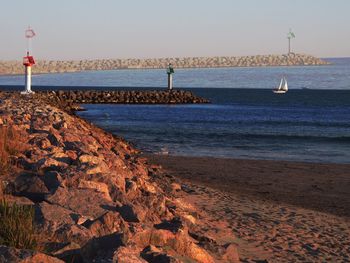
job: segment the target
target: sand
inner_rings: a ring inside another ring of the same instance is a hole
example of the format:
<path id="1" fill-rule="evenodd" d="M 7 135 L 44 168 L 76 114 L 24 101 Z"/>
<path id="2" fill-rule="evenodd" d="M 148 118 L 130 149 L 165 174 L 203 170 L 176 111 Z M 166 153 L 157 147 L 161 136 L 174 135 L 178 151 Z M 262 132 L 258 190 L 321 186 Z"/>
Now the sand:
<path id="1" fill-rule="evenodd" d="M 266 260 L 270 262 L 350 262 L 350 165 L 301 163 L 291 162 L 228 159 L 197 157 L 180 157 L 159 155 L 148 156 L 150 162 L 160 164 L 168 174 L 177 177 L 186 193 L 180 197 L 199 207 L 204 214 L 202 218 L 206 217 L 211 228 L 219 232 L 219 225 L 226 223 L 237 243 L 240 256 L 242 262 L 254 262 L 254 260 Z"/>

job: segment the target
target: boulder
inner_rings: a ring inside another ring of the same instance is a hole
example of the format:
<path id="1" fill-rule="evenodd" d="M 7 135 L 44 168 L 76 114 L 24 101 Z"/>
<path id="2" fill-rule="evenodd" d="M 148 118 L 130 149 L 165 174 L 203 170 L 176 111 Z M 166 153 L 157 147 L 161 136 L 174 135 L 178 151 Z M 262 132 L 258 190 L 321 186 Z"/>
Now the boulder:
<path id="1" fill-rule="evenodd" d="M 225 253 L 222 258 L 225 262 L 232 263 L 237 263 L 241 262 L 239 256 L 237 248 L 237 245 L 233 244 L 230 244 L 226 249 Z"/>
<path id="2" fill-rule="evenodd" d="M 139 246 L 144 247 L 148 245 L 151 245 L 159 247 L 168 247 L 172 249 L 181 256 L 184 256 L 196 261 L 196 262 L 209 263 L 214 262 L 213 257 L 206 251 L 202 248 L 195 244 L 189 236 L 186 228 L 183 228 L 182 223 L 180 224 L 177 220 L 165 221 L 155 226 L 157 228 L 145 230 L 137 233 L 133 239 L 135 243 Z"/>
<path id="3" fill-rule="evenodd" d="M 172 183 L 171 186 L 172 191 L 177 192 L 181 190 L 181 185 L 177 183 Z"/>
<path id="4" fill-rule="evenodd" d="M 169 255 L 166 254 L 156 247 L 152 245 L 148 246 L 141 252 L 142 259 L 143 257 L 147 262 L 152 263 L 180 263 L 184 261 L 182 261 L 174 258 Z"/>
<path id="5" fill-rule="evenodd" d="M 102 159 L 100 156 L 96 156 L 87 154 L 84 154 L 79 157 L 79 161 L 82 163 L 86 163 L 91 165 L 95 165 L 100 163 Z"/>
<path id="6" fill-rule="evenodd" d="M 139 250 L 130 246 L 126 246 L 128 247 L 121 247 L 114 253 L 113 262 L 120 263 L 147 263 L 147 261 L 141 258 L 139 254 L 140 254 Z"/>
<path id="7" fill-rule="evenodd" d="M 16 177 L 16 178 L 12 186 L 8 185 L 8 187 L 11 187 L 14 195 L 22 196 L 26 197 L 35 202 L 43 200 L 50 193 L 49 191 L 42 180 L 36 174 L 28 173 L 23 173 Z"/>
<path id="8" fill-rule="evenodd" d="M 59 135 L 58 131 L 52 128 L 49 131 L 49 133 L 47 137 L 48 141 L 49 140 L 51 144 L 52 145 L 57 147 L 62 146 L 62 138 L 60 134 Z"/>
<path id="9" fill-rule="evenodd" d="M 4 246 L 0 246 L 0 263 L 4 262 L 4 263 L 8 262 L 27 263 L 63 263 L 65 262 L 57 258 L 52 257 L 42 253 L 30 250 L 21 249 L 17 249 Z"/>
<path id="10" fill-rule="evenodd" d="M 108 166 L 107 166 L 105 162 L 101 161 L 97 164 L 92 166 L 89 166 L 86 170 L 86 174 L 91 175 L 95 174 L 108 173 L 110 170 Z"/>
<path id="11" fill-rule="evenodd" d="M 40 204 L 36 204 L 35 209 L 35 219 L 36 223 L 40 225 L 44 229 L 50 230 L 51 232 L 55 232 L 59 228 L 67 224 L 75 224 L 77 215 L 72 211 L 58 205 L 54 204 L 50 204 L 46 202 L 41 202 Z"/>
<path id="12" fill-rule="evenodd" d="M 92 221 L 88 220 L 83 224 L 83 226 L 90 230 L 90 231 L 94 237 L 98 237 L 110 234 L 117 232 L 121 232 L 126 233 L 128 230 L 128 226 L 127 224 L 120 215 L 119 213 L 111 211 L 109 211 L 104 214 L 98 218 Z"/>
<path id="13" fill-rule="evenodd" d="M 112 201 L 107 184 L 101 182 L 89 181 L 80 179 L 79 181 L 78 188 L 83 189 L 92 189 L 100 193 L 104 196 L 106 200 L 111 201 Z"/>
<path id="14" fill-rule="evenodd" d="M 52 204 L 56 204 L 74 212 L 82 216 L 93 218 L 101 217 L 106 211 L 115 207 L 115 203 L 107 200 L 103 194 L 96 191 L 92 189 L 86 189 L 66 188 L 60 187 L 56 190 L 55 194 L 47 198 L 46 200 Z"/>
<path id="15" fill-rule="evenodd" d="M 68 166 L 67 164 L 48 157 L 44 157 L 37 162 L 36 167 L 37 165 L 37 170 L 46 171 L 60 171 L 64 169 Z"/>
<path id="16" fill-rule="evenodd" d="M 125 245 L 125 242 L 123 234 L 117 233 L 112 233 L 114 234 L 106 235 L 101 237 L 93 238 L 82 247 L 80 251 L 81 255 L 85 262 L 100 262 L 103 260 L 108 261 L 113 259 L 114 253 L 118 248 Z"/>
<path id="17" fill-rule="evenodd" d="M 67 242 L 67 241 L 75 243 L 81 246 L 85 245 L 92 237 L 91 232 L 83 226 L 74 224 L 65 224 L 55 231 L 55 237 L 58 241 L 63 242 Z"/>
<path id="18" fill-rule="evenodd" d="M 74 161 L 76 161 L 78 157 L 77 153 L 76 152 L 71 150 L 68 150 L 65 152 L 70 159 Z"/>
<path id="19" fill-rule="evenodd" d="M 68 243 L 59 243 L 62 244 L 57 250 L 51 252 L 52 255 L 64 261 L 64 262 L 81 263 L 83 262 L 83 260 L 80 254 L 80 250 L 81 246 L 80 245 L 75 243 L 70 242 Z"/>
<path id="20" fill-rule="evenodd" d="M 136 183 L 128 178 L 126 178 L 125 181 L 125 187 L 126 195 L 127 195 L 129 199 L 133 199 L 140 195 L 141 194 Z"/>
<path id="21" fill-rule="evenodd" d="M 45 185 L 49 190 L 54 192 L 59 186 L 61 186 L 63 180 L 60 174 L 56 171 L 46 171 L 42 177 L 41 175 L 41 179 L 45 184 Z"/>
<path id="22" fill-rule="evenodd" d="M 126 222 L 139 222 L 142 220 L 142 216 L 140 219 L 140 216 L 136 211 L 134 206 L 130 205 L 123 205 L 119 207 L 116 207 L 116 209 L 122 217 Z"/>

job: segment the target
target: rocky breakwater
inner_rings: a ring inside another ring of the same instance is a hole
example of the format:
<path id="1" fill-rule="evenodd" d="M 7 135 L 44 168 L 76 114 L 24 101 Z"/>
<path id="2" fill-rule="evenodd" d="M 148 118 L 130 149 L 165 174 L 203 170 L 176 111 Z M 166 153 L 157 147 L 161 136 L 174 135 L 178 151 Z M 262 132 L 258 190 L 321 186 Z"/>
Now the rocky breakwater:
<path id="1" fill-rule="evenodd" d="M 36 251 L 22 250 L 7 246 L 0 246 L 0 259 L 5 256 L 16 262 L 37 262 L 38 258 L 45 258 L 44 262 L 217 262 L 236 262 L 238 258 L 236 247 L 226 240 L 222 243 L 202 232 L 196 232 L 201 226 L 201 222 L 205 218 L 199 218 L 199 211 L 178 198 L 176 193 L 183 190 L 181 185 L 171 184 L 171 177 L 162 171 L 161 167 L 149 165 L 146 159 L 138 157 L 136 150 L 123 140 L 110 134 L 63 110 L 47 103 L 38 97 L 30 97 L 12 93 L 0 92 L 0 131 L 9 130 L 15 144 L 20 147 L 11 150 L 10 169 L 0 171 L 0 181 L 6 200 L 31 207 L 35 210 L 34 226 L 40 234 L 39 249 L 49 255 L 40 254 Z"/>
<path id="2" fill-rule="evenodd" d="M 73 72 L 92 70 L 103 70 L 126 69 L 165 69 L 171 62 L 175 68 L 205 68 L 228 67 L 250 67 L 273 66 L 305 66 L 326 65 L 330 63 L 310 55 L 290 53 L 291 54 L 279 55 L 264 55 L 246 56 L 234 57 L 230 56 L 214 57 L 196 57 L 174 58 L 131 59 L 109 59 L 91 60 L 69 61 L 52 61 L 44 60 L 38 61 L 33 70 L 33 74 L 44 73 Z M 0 61 L 0 75 L 7 74 L 23 74 L 23 64 L 19 61 Z"/>
<path id="3" fill-rule="evenodd" d="M 46 91 L 38 92 L 38 96 L 54 101 L 59 101 L 68 103 L 83 104 L 101 104 L 105 103 L 112 104 L 187 104 L 208 103 L 210 102 L 206 99 L 198 97 L 189 91 L 179 90 L 158 90 L 124 91 L 119 90 L 115 91 L 100 91 L 92 90 L 84 91 L 80 90 L 76 91 L 65 91 L 61 90 L 59 91 Z"/>

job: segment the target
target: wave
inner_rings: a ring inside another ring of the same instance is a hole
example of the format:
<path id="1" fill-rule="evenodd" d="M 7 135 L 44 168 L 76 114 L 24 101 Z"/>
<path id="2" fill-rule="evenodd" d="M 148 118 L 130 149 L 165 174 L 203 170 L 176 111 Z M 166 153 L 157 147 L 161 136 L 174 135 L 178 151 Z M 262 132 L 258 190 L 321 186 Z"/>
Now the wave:
<path id="1" fill-rule="evenodd" d="M 346 136 L 342 135 L 338 136 L 301 134 L 283 134 L 279 133 L 274 134 L 268 133 L 255 133 L 233 132 L 224 132 L 220 131 L 216 132 L 210 131 L 203 129 L 198 130 L 180 129 L 175 130 L 171 129 L 143 129 L 143 127 L 118 127 L 118 129 L 107 129 L 113 133 L 121 133 L 127 135 L 130 137 L 156 138 L 157 140 L 172 141 L 183 141 L 181 142 L 192 141 L 210 143 L 219 143 L 237 141 L 269 140 L 270 141 L 304 141 L 317 142 L 350 143 L 350 136 Z"/>

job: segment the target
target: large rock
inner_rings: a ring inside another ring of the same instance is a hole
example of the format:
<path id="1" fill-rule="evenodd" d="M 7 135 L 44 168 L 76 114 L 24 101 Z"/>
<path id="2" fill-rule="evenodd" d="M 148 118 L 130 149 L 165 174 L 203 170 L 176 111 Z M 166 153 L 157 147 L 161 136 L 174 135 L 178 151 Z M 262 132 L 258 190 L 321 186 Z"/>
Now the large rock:
<path id="1" fill-rule="evenodd" d="M 58 161 L 53 158 L 43 157 L 45 158 L 40 159 L 37 164 L 37 170 L 40 170 L 44 172 L 49 171 L 57 171 L 59 172 L 63 170 L 69 166 L 66 163 Z"/>
<path id="2" fill-rule="evenodd" d="M 134 240 L 138 246 L 145 247 L 151 245 L 158 247 L 168 247 L 174 250 L 179 255 L 187 257 L 196 261 L 196 262 L 209 263 L 214 262 L 213 257 L 206 251 L 202 248 L 195 244 L 193 240 L 189 237 L 187 229 L 183 227 L 183 224 L 176 219 L 169 221 L 164 221 L 163 223 L 156 225 L 154 229 L 150 229 L 140 232 L 135 235 Z"/>
<path id="3" fill-rule="evenodd" d="M 45 184 L 40 178 L 38 175 L 31 173 L 23 173 L 16 177 L 16 178 L 13 184 L 9 184 L 8 186 L 9 188 L 13 188 L 11 192 L 15 195 L 23 196 L 26 197 L 35 202 L 43 200 L 50 193 Z"/>
<path id="4" fill-rule="evenodd" d="M 121 247 L 114 253 L 113 262 L 120 263 L 147 263 L 147 261 L 141 258 L 140 255 L 140 251 L 136 248 L 129 246 L 125 247 Z"/>
<path id="5" fill-rule="evenodd" d="M 41 179 L 45 184 L 45 185 L 49 190 L 53 192 L 57 190 L 58 187 L 62 185 L 63 180 L 61 176 L 61 174 L 56 171 L 46 171 L 42 177 L 41 175 Z"/>
<path id="6" fill-rule="evenodd" d="M 147 246 L 141 253 L 141 255 L 147 262 L 154 263 L 179 263 L 184 262 L 177 259 L 176 259 L 165 253 L 156 247 L 152 245 L 149 245 L 151 246 Z"/>
<path id="7" fill-rule="evenodd" d="M 94 238 L 87 243 L 81 249 L 81 254 L 85 262 L 99 262 L 103 260 L 112 260 L 114 253 L 117 249 L 125 244 L 125 242 L 123 234 L 117 233 L 112 234 L 96 238 Z"/>
<path id="8" fill-rule="evenodd" d="M 90 231 L 84 227 L 80 225 L 72 224 L 66 224 L 62 226 L 55 232 L 55 237 L 58 241 L 62 242 L 66 242 L 69 241 L 80 245 L 81 246 L 85 245 L 92 237 L 92 235 Z"/>
<path id="9" fill-rule="evenodd" d="M 85 217 L 96 218 L 102 215 L 107 211 L 111 209 L 114 209 L 115 205 L 114 203 L 107 200 L 104 195 L 92 189 L 85 189 L 67 188 L 59 187 L 55 193 L 55 194 L 47 198 L 46 200 L 52 204 L 56 204 L 69 210 L 71 210 L 80 215 Z"/>
<path id="10" fill-rule="evenodd" d="M 42 202 L 35 205 L 35 219 L 37 223 L 41 225 L 44 229 L 48 229 L 54 232 L 60 227 L 67 224 L 75 224 L 77 220 L 78 216 L 76 213 L 61 206 L 54 204 L 50 204 L 46 202 Z"/>
<path id="11" fill-rule="evenodd" d="M 129 204 L 125 204 L 127 205 L 117 206 L 116 209 L 120 214 L 124 220 L 128 222 L 132 222 L 136 223 L 138 222 L 142 222 L 145 217 L 146 211 L 140 207 L 136 205 Z"/>
<path id="12" fill-rule="evenodd" d="M 111 201 L 112 201 L 107 184 L 103 183 L 104 182 L 99 182 L 83 180 L 81 180 L 83 179 L 79 180 L 78 188 L 83 189 L 91 189 L 96 191 L 102 194 L 106 200 Z"/>
<path id="13" fill-rule="evenodd" d="M 83 224 L 83 226 L 90 230 L 90 231 L 94 237 L 98 237 L 111 234 L 117 232 L 121 232 L 125 233 L 128 232 L 128 226 L 119 213 L 111 211 L 109 211 L 104 214 L 98 218 L 92 221 L 88 220 Z"/>
<path id="14" fill-rule="evenodd" d="M 47 255 L 42 253 L 29 250 L 19 249 L 12 248 L 4 246 L 0 246 L 0 263 L 8 263 L 12 262 L 21 263 L 63 263 L 65 262 L 61 260 Z"/>

